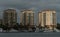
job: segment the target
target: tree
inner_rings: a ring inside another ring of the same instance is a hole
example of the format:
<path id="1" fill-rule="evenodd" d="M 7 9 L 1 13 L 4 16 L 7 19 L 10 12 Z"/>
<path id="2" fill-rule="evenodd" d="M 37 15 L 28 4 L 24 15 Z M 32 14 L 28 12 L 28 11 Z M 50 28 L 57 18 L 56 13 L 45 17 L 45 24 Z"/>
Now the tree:
<path id="1" fill-rule="evenodd" d="M 7 26 L 4 25 L 2 26 L 3 30 L 7 30 Z"/>
<path id="2" fill-rule="evenodd" d="M 25 28 L 23 24 L 21 22 L 20 24 L 20 28 L 21 30 Z"/>
<path id="3" fill-rule="evenodd" d="M 19 30 L 19 26 L 18 23 L 12 27 L 14 28 L 12 29 Z"/>
<path id="4" fill-rule="evenodd" d="M 0 28 L 2 28 L 2 24 L 0 24 Z"/>
<path id="5" fill-rule="evenodd" d="M 2 25 L 3 30 L 6 30 L 6 32 L 10 32 L 8 31 L 12 28 L 8 25 L 8 23 L 4 25 Z"/>
<path id="6" fill-rule="evenodd" d="M 34 33 L 36 29 L 34 25 L 32 28 L 32 29 Z"/>
<path id="7" fill-rule="evenodd" d="M 60 31 L 60 23 L 57 23 L 57 29 L 59 29 Z"/>

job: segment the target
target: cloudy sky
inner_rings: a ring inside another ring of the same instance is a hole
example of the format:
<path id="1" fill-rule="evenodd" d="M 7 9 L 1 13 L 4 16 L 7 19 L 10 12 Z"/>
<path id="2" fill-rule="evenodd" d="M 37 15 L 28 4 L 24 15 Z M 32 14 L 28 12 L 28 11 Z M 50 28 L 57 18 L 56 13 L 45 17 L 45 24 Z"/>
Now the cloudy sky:
<path id="1" fill-rule="evenodd" d="M 59 22 L 60 24 L 60 0 L 0 0 L 0 18 L 2 18 L 2 14 L 4 9 L 13 8 L 17 10 L 18 12 L 17 11 L 18 15 L 18 23 L 20 19 L 19 14 L 20 10 L 25 9 L 32 9 L 36 12 L 34 13 L 39 13 L 37 12 L 43 9 L 55 9 L 57 13 L 57 22 Z"/>

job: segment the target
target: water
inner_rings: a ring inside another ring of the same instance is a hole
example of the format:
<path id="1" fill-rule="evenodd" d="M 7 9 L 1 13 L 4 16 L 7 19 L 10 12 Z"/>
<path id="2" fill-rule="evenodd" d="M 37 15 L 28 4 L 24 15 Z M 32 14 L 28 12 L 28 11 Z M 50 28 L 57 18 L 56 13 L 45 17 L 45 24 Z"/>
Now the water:
<path id="1" fill-rule="evenodd" d="M 0 33 L 0 37 L 60 37 L 60 33 L 56 32 L 46 32 L 48 33 L 44 32 L 40 32 L 38 33 Z"/>

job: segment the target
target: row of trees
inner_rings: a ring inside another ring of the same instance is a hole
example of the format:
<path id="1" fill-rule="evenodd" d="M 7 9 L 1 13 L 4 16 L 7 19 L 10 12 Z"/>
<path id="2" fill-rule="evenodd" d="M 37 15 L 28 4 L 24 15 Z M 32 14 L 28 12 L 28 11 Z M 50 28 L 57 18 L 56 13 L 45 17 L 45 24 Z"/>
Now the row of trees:
<path id="1" fill-rule="evenodd" d="M 30 26 L 29 24 L 27 25 L 23 25 L 21 22 L 19 26 L 18 22 L 16 25 L 10 26 L 7 24 L 6 25 L 0 24 L 0 28 L 2 28 L 4 30 L 8 31 L 12 29 L 12 28 L 16 30 L 28 30 L 30 27 L 34 32 L 35 28 L 34 26 Z"/>
<path id="2" fill-rule="evenodd" d="M 60 31 L 60 23 L 57 23 L 57 29 L 59 29 Z"/>
<path id="3" fill-rule="evenodd" d="M 13 26 L 9 26 L 7 23 L 6 25 L 0 24 L 0 28 L 2 28 L 4 30 L 8 31 L 12 28 L 16 30 L 18 30 L 19 24 L 18 26 L 18 22 L 17 24 L 12 27 Z"/>
<path id="4" fill-rule="evenodd" d="M 19 26 L 18 22 L 16 25 L 12 26 L 8 26 L 8 24 L 5 25 L 1 24 L 0 23 L 0 28 L 3 28 L 3 30 L 9 31 L 9 30 L 13 28 L 13 29 L 18 30 L 28 30 L 30 27 L 34 32 L 36 29 L 34 25 L 33 26 L 28 24 L 29 25 L 23 25 L 21 22 Z M 60 24 L 58 22 L 57 24 L 57 29 L 59 29 L 60 31 Z M 42 28 L 40 27 L 38 26 L 38 28 Z"/>

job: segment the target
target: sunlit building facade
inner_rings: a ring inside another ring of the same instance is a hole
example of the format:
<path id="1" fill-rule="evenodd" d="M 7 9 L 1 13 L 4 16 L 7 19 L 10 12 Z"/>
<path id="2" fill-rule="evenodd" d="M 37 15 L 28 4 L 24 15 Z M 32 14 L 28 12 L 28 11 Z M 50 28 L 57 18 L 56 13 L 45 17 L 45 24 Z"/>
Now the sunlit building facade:
<path id="1" fill-rule="evenodd" d="M 53 10 L 44 10 L 38 13 L 38 23 L 40 27 L 43 27 L 51 30 L 55 30 L 53 29 L 56 28 L 57 23 L 56 25 L 57 21 L 56 20 L 56 12 Z"/>
<path id="2" fill-rule="evenodd" d="M 32 10 L 23 10 L 22 12 L 21 10 L 21 15 L 20 19 L 21 19 L 20 23 L 22 23 L 24 25 L 34 25 L 34 14 Z"/>

